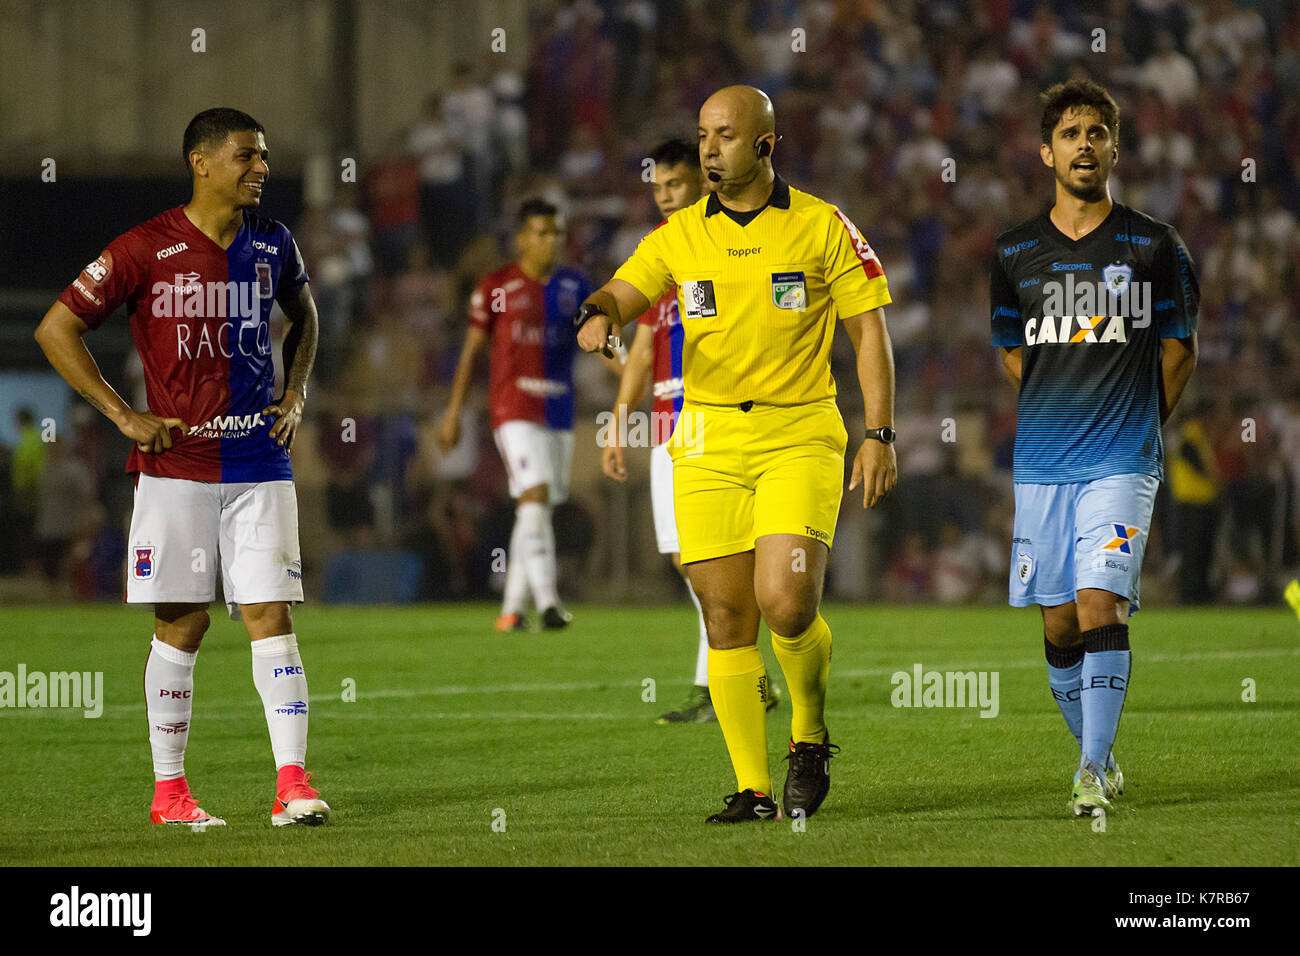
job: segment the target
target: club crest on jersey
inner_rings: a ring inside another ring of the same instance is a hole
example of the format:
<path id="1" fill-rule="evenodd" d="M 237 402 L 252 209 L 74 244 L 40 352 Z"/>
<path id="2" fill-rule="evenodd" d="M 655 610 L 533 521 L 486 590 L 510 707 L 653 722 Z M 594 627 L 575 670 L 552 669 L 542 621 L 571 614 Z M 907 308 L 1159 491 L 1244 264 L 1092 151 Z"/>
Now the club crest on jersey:
<path id="1" fill-rule="evenodd" d="M 272 269 L 270 263 L 263 261 L 257 261 L 255 265 L 257 280 L 257 296 L 261 299 L 269 299 L 273 297 L 273 288 Z"/>
<path id="2" fill-rule="evenodd" d="M 1121 523 L 1111 523 L 1115 536 L 1102 549 L 1108 551 L 1113 551 L 1124 554 L 1132 554 L 1130 543 L 1135 535 L 1139 533 L 1140 529 Z"/>
<path id="3" fill-rule="evenodd" d="M 154 571 L 154 547 L 133 547 L 134 557 L 132 568 L 133 577 L 138 580 L 148 580 L 152 578 Z"/>
<path id="4" fill-rule="evenodd" d="M 801 272 L 771 273 L 771 291 L 773 304 L 779 309 L 801 311 L 806 307 L 807 301 L 805 274 Z"/>
<path id="5" fill-rule="evenodd" d="M 687 280 L 682 283 L 682 298 L 685 309 L 685 318 L 694 318 L 717 316 L 716 304 L 712 280 Z"/>
<path id="6" fill-rule="evenodd" d="M 1127 289 L 1133 273 L 1133 269 L 1129 264 L 1113 263 L 1103 268 L 1103 280 L 1110 295 L 1117 297 L 1122 296 Z"/>

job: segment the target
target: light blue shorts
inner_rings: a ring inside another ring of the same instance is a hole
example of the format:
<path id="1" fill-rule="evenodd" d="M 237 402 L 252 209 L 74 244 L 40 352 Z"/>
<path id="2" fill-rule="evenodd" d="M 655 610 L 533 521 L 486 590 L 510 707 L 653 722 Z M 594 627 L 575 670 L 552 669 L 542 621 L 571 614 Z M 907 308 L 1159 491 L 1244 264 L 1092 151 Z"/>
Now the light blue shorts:
<path id="1" fill-rule="evenodd" d="M 1158 482 L 1154 477 L 1140 474 L 1127 474 L 1068 484 L 1015 483 L 1015 516 L 1011 560 L 1009 604 L 1019 607 L 1034 605 L 1054 606 L 1074 601 L 1079 588 L 1098 588 L 1128 598 L 1132 615 L 1139 608 L 1139 578 Z"/>

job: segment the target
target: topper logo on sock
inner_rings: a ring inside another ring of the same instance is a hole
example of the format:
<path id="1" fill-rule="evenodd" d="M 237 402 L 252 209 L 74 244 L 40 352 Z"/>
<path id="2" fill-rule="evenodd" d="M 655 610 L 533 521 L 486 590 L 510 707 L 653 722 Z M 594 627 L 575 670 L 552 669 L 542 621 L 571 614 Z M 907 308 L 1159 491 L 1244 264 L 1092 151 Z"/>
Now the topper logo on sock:
<path id="1" fill-rule="evenodd" d="M 289 701 L 274 709 L 275 714 L 290 715 L 305 715 L 309 712 L 306 702 L 302 701 Z"/>
<path id="2" fill-rule="evenodd" d="M 1104 546 L 1103 550 L 1110 550 L 1125 554 L 1132 554 L 1130 543 L 1131 539 L 1139 533 L 1140 529 L 1119 523 L 1111 523 L 1116 536 Z"/>
<path id="3" fill-rule="evenodd" d="M 289 665 L 285 667 L 276 667 L 273 671 L 273 677 L 289 676 L 294 675 L 302 675 L 304 671 L 302 666 Z"/>
<path id="4" fill-rule="evenodd" d="M 133 565 L 133 576 L 138 580 L 146 580 L 152 577 L 154 570 L 153 564 L 154 558 L 154 547 L 134 547 L 135 558 Z"/>

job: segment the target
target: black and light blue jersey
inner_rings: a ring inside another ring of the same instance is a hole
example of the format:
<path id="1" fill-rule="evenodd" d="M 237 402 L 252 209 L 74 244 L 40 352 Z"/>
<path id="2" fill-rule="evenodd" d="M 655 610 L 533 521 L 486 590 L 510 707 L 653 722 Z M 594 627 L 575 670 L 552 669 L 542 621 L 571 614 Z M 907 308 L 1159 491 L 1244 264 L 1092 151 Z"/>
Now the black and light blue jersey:
<path id="1" fill-rule="evenodd" d="M 1131 472 L 1163 478 L 1163 451 L 1160 420 L 1161 338 L 1188 338 L 1196 332 L 1199 290 L 1191 258 L 1175 228 L 1116 202 L 1103 223 L 1081 238 L 1073 241 L 1055 227 L 1046 212 L 998 237 L 990 277 L 992 344 L 997 347 L 1022 347 L 1022 370 L 1014 460 L 1014 481 L 1049 484 L 1077 482 Z"/>

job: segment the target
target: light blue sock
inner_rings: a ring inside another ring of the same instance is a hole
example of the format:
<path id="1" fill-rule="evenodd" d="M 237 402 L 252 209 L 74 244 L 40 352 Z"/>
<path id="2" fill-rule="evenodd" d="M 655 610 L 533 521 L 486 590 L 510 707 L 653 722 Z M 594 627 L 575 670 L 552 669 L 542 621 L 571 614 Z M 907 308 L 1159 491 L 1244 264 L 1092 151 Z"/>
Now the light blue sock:
<path id="1" fill-rule="evenodd" d="M 1067 648 L 1055 646 L 1045 638 L 1045 653 L 1047 660 L 1049 687 L 1070 732 L 1082 747 L 1082 720 L 1081 683 L 1084 653 L 1084 648 L 1082 644 Z"/>
<path id="2" fill-rule="evenodd" d="M 1082 745 L 1080 772 L 1086 767 L 1094 768 L 1104 781 L 1106 768 L 1113 765 L 1111 754 L 1127 692 L 1131 668 L 1131 658 L 1127 625 L 1108 625 L 1084 632 L 1085 653 L 1082 665 L 1081 685 L 1082 717 Z"/>

